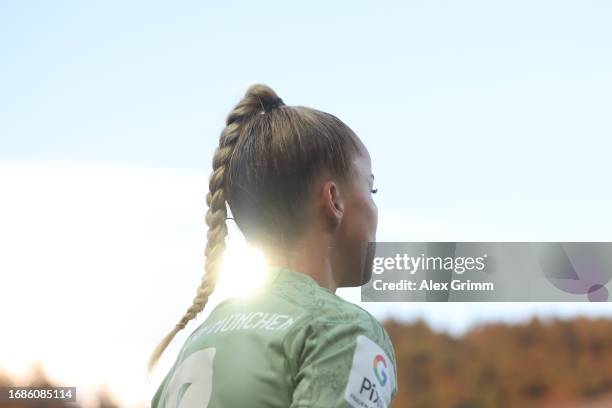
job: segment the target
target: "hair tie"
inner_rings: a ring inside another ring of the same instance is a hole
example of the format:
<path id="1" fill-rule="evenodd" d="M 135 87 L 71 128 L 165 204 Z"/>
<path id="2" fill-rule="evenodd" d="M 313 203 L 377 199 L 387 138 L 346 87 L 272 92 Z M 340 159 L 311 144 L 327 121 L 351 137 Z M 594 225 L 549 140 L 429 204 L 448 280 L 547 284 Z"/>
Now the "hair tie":
<path id="1" fill-rule="evenodd" d="M 271 102 L 268 109 L 271 110 L 277 108 L 281 106 L 284 106 L 284 102 L 283 102 L 282 98 L 278 97 L 271 101 Z"/>
<path id="2" fill-rule="evenodd" d="M 281 106 L 285 105 L 283 101 L 280 97 L 277 97 L 269 102 L 264 108 L 265 109 L 259 112 L 260 114 L 264 114 L 273 110 Z"/>

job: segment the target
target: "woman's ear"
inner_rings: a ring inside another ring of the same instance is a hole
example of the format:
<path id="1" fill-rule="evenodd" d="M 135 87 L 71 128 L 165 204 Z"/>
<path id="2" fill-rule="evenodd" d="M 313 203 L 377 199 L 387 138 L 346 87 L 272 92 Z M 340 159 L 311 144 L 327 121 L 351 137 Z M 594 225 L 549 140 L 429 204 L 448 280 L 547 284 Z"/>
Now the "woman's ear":
<path id="1" fill-rule="evenodd" d="M 344 197 L 338 184 L 333 181 L 327 181 L 323 186 L 321 192 L 321 204 L 323 216 L 326 222 L 325 223 L 331 230 L 335 230 L 340 224 L 344 215 L 345 210 L 344 201 Z"/>

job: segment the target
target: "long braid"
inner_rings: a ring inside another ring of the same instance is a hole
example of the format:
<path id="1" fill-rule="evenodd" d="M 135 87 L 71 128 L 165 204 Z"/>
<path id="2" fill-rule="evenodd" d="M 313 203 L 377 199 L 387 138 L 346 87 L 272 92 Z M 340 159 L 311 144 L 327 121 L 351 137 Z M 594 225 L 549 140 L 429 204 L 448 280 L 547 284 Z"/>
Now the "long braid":
<path id="1" fill-rule="evenodd" d="M 219 138 L 219 145 L 213 157 L 213 170 L 209 178 L 209 191 L 206 197 L 206 203 L 208 208 L 205 218 L 208 228 L 205 252 L 205 272 L 191 305 L 177 324 L 163 339 L 150 356 L 148 370 L 150 374 L 163 352 L 178 332 L 184 328 L 188 322 L 196 317 L 204 308 L 216 285 L 225 248 L 225 239 L 227 235 L 227 227 L 226 223 L 227 211 L 224 189 L 226 168 L 233 153 L 234 148 L 241 133 L 242 123 L 258 112 L 267 110 L 279 106 L 282 102 L 270 87 L 260 84 L 255 84 L 248 88 L 245 96 L 227 117 L 226 124 Z"/>

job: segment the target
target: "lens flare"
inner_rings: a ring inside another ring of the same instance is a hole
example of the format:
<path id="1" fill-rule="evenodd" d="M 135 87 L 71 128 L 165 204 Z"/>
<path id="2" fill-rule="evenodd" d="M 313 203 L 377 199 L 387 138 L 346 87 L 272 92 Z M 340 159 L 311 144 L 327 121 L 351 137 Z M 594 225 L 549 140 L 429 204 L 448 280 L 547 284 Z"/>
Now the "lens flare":
<path id="1" fill-rule="evenodd" d="M 265 258 L 262 252 L 250 246 L 245 242 L 231 242 L 226 248 L 224 254 L 218 283 L 215 290 L 219 297 L 224 299 L 230 297 L 246 297 L 257 292 L 264 280 L 266 269 L 266 265 Z"/>

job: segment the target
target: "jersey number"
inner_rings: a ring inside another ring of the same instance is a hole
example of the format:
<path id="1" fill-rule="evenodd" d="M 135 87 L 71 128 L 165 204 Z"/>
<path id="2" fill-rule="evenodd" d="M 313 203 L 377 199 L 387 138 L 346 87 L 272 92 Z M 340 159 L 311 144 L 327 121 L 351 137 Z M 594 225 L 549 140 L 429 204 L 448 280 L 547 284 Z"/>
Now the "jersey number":
<path id="1" fill-rule="evenodd" d="M 213 360 L 216 352 L 215 348 L 206 348 L 193 353 L 180 363 L 166 389 L 166 392 L 164 408 L 205 408 L 209 403 L 212 391 Z"/>

